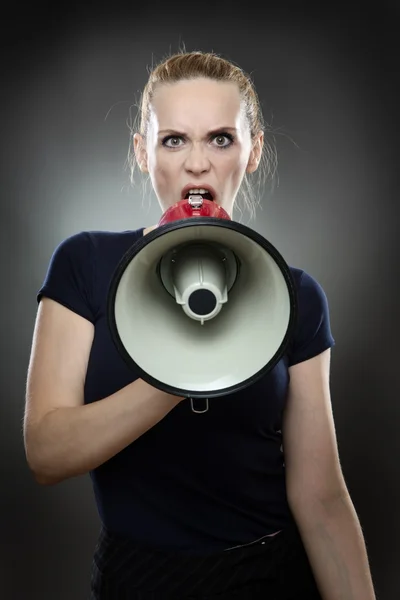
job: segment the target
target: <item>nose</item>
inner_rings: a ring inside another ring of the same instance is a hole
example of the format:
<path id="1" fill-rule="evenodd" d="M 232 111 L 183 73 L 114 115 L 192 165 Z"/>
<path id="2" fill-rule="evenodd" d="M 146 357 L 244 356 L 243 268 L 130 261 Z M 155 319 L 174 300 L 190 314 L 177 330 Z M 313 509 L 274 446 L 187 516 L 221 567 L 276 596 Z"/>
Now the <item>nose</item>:
<path id="1" fill-rule="evenodd" d="M 188 154 L 185 161 L 185 167 L 187 171 L 196 174 L 200 174 L 209 171 L 210 167 L 210 162 L 207 156 L 205 151 L 200 147 L 196 145 L 193 145 Z"/>

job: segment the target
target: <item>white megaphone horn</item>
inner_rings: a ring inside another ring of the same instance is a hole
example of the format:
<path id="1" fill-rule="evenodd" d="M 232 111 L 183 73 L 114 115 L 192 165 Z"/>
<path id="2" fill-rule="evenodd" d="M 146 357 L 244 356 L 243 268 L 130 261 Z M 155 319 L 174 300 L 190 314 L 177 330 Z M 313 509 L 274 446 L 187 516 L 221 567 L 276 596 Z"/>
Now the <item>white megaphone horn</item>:
<path id="1" fill-rule="evenodd" d="M 122 258 L 113 275 L 108 296 L 108 321 L 113 339 L 120 354 L 137 375 L 155 387 L 175 395 L 190 398 L 194 410 L 193 399 L 206 398 L 208 408 L 208 399 L 233 393 L 249 386 L 271 370 L 283 356 L 291 339 L 297 314 L 296 291 L 290 268 L 273 245 L 252 229 L 233 221 L 222 207 L 199 196 L 191 196 L 178 202 L 164 213 L 157 228 L 138 240 Z"/>

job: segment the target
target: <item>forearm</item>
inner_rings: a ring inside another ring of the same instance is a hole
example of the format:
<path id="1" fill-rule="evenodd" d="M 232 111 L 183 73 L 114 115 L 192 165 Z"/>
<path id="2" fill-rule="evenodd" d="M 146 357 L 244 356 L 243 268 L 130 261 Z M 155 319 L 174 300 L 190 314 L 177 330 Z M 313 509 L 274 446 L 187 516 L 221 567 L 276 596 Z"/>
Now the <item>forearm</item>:
<path id="1" fill-rule="evenodd" d="M 181 399 L 157 390 L 141 380 L 137 380 L 109 397 L 90 404 L 76 407 L 57 408 L 46 415 L 37 425 L 31 426 L 27 432 L 25 442 L 28 462 L 39 483 L 52 484 L 74 476 L 86 473 L 102 464 L 133 442 L 162 419 L 179 403 Z"/>
<path id="2" fill-rule="evenodd" d="M 321 595 L 324 600 L 376 600 L 368 560 L 366 548 L 360 524 L 352 502 L 348 494 L 345 496 L 324 504 L 318 502 L 301 507 L 294 507 L 293 512 Z"/>

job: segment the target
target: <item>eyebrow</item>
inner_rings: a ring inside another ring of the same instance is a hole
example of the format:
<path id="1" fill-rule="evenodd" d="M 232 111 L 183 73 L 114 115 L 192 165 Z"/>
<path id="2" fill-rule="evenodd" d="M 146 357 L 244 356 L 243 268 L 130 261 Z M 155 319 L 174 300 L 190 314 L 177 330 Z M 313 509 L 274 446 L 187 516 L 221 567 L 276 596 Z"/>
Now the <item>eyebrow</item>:
<path id="1" fill-rule="evenodd" d="M 236 132 L 237 128 L 229 126 L 223 126 L 208 132 L 206 135 L 209 136 L 214 135 L 218 133 L 225 132 Z M 173 129 L 167 129 L 163 130 L 159 130 L 158 135 L 162 136 L 163 135 L 176 135 L 184 137 L 186 134 L 177 130 Z"/>

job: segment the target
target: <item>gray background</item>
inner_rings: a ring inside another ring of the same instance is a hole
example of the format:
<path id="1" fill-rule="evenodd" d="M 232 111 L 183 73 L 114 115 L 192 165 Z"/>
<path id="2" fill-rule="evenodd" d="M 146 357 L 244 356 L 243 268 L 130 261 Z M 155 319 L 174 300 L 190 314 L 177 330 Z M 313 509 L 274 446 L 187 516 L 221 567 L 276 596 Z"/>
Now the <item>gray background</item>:
<path id="1" fill-rule="evenodd" d="M 268 5 L 233 5 L 227 2 L 165 6 L 153 2 L 131 8 L 83 8 L 19 9 L 5 16 L 2 41 L 2 175 L 0 225 L 1 311 L 0 412 L 1 426 L 0 595 L 7 600 L 83 600 L 88 597 L 90 563 L 99 525 L 88 475 L 48 488 L 35 484 L 26 466 L 21 434 L 26 374 L 36 309 L 35 295 L 42 282 L 54 247 L 64 238 L 83 229 L 130 229 L 155 223 L 161 215 L 155 198 L 131 187 L 124 165 L 127 152 L 129 110 L 146 82 L 147 67 L 184 42 L 187 49 L 213 50 L 236 62 L 253 75 L 267 118 L 278 131 L 279 185 L 266 190 L 253 227 L 276 245 L 289 263 L 305 269 L 321 282 L 329 298 L 333 334 L 337 343 L 332 356 L 332 397 L 341 459 L 347 484 L 363 527 L 379 600 L 399 598 L 400 531 L 399 442 L 398 258 L 397 236 L 398 152 L 398 10 L 394 3 L 382 2 L 373 11 L 364 4 L 316 8 L 304 4 L 279 10 Z"/>

